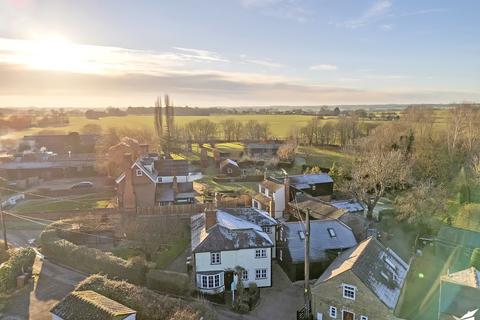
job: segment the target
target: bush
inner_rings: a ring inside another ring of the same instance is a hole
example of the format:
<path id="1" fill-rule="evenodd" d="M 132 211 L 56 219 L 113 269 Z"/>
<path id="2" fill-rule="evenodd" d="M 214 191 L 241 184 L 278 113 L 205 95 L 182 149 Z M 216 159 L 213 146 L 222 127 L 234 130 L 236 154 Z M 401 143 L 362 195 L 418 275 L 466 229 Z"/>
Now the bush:
<path id="1" fill-rule="evenodd" d="M 206 320 L 215 318 L 213 312 L 204 305 L 197 303 L 188 303 L 182 300 L 158 294 L 151 290 L 122 281 L 108 280 L 105 276 L 93 275 L 82 282 L 77 286 L 76 290 L 92 290 L 137 311 L 137 320 L 157 320 L 198 319 L 202 318 Z"/>
<path id="2" fill-rule="evenodd" d="M 32 248 L 21 248 L 23 249 L 10 250 L 10 259 L 6 262 L 0 266 L 0 292 L 6 292 L 16 287 L 16 277 L 26 272 L 31 272 L 32 267 L 35 259 L 36 253 Z"/>
<path id="3" fill-rule="evenodd" d="M 480 248 L 475 248 L 472 253 L 470 262 L 471 266 L 475 267 L 478 270 L 480 270 Z"/>
<path id="4" fill-rule="evenodd" d="M 40 237 L 40 241 L 44 254 L 60 262 L 73 267 L 79 270 L 89 273 L 103 273 L 111 278 L 116 279 L 128 280 L 130 283 L 141 284 L 145 283 L 146 264 L 144 259 L 140 257 L 134 257 L 128 261 L 114 256 L 109 255 L 100 250 L 84 246 L 80 246 L 61 238 L 57 234 L 57 232 L 55 224 L 43 231 Z"/>
<path id="5" fill-rule="evenodd" d="M 171 294 L 188 296 L 191 293 L 190 280 L 187 274 L 180 273 L 169 271 L 155 269 L 149 271 L 146 276 L 147 283 L 147 287 L 151 289 Z"/>
<path id="6" fill-rule="evenodd" d="M 251 297 L 252 305 L 256 305 L 256 304 L 260 297 L 260 291 L 256 283 L 250 283 L 249 286 L 249 296 Z"/>

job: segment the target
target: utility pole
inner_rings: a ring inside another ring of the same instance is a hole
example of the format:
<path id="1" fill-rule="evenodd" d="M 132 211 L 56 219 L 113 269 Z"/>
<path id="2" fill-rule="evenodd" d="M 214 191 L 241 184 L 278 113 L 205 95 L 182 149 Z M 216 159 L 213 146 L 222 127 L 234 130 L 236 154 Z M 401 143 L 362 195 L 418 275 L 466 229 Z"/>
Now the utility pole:
<path id="1" fill-rule="evenodd" d="M 304 294 L 305 302 L 305 309 L 306 319 L 310 319 L 311 309 L 311 302 L 310 281 L 309 283 L 310 277 L 310 260 L 309 256 L 310 252 L 310 211 L 312 211 L 308 208 L 306 213 L 305 226 L 305 260 L 304 264 L 305 282 Z"/>
<path id="2" fill-rule="evenodd" d="M 3 210 L 3 204 L 0 198 L 0 210 L 1 216 L 0 214 L 1 220 L 3 233 L 4 245 L 5 250 L 8 250 L 8 246 L 6 229 L 5 216 L 5 214 Z"/>

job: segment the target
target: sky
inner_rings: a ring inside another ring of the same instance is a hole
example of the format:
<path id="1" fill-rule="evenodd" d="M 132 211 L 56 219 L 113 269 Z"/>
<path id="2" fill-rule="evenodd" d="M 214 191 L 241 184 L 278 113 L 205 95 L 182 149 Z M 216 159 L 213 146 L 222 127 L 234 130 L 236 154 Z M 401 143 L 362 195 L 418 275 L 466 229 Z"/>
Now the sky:
<path id="1" fill-rule="evenodd" d="M 203 0 L 147 1 L 105 0 L 101 1 L 33 0 L 0 0 L 0 107 L 70 107 L 143 106 L 152 105 L 156 96 L 169 93 L 176 105 L 206 106 L 255 106 L 410 103 L 441 103 L 480 101 L 480 0 Z"/>

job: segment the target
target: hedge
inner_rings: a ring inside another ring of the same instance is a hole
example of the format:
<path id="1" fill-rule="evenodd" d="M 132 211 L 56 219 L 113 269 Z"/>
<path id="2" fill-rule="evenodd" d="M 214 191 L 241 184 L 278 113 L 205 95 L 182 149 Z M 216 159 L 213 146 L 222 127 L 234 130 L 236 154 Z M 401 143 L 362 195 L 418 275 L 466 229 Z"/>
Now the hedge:
<path id="1" fill-rule="evenodd" d="M 480 248 L 475 248 L 472 253 L 471 255 L 471 259 L 470 264 L 478 270 L 480 270 Z"/>
<path id="2" fill-rule="evenodd" d="M 100 250 L 83 246 L 79 246 L 73 243 L 59 237 L 54 225 L 53 225 L 41 233 L 40 237 L 40 241 L 43 253 L 53 259 L 87 273 L 102 273 L 113 279 L 117 279 L 126 280 L 135 284 L 143 284 L 145 281 L 146 265 L 145 259 L 137 257 L 127 260 L 107 254 Z"/>
<path id="3" fill-rule="evenodd" d="M 149 289 L 131 284 L 124 281 L 116 281 L 107 279 L 105 276 L 93 275 L 81 282 L 76 289 L 77 291 L 92 290 L 137 311 L 137 320 L 187 320 L 202 319 L 206 320 L 215 319 L 215 314 L 206 305 L 195 302 L 189 302 L 164 295 L 158 294 Z"/>
<path id="4" fill-rule="evenodd" d="M 3 263 L 0 267 L 0 292 L 4 293 L 16 287 L 16 277 L 26 272 L 30 272 L 32 268 L 36 255 L 35 251 L 31 248 L 20 248 L 22 249 L 9 250 L 10 258 L 7 262 Z"/>
<path id="5" fill-rule="evenodd" d="M 166 293 L 171 293 L 171 294 L 187 296 L 191 294 L 191 289 L 189 276 L 187 274 L 157 269 L 153 269 L 148 272 L 146 276 L 147 284 L 148 288 Z"/>

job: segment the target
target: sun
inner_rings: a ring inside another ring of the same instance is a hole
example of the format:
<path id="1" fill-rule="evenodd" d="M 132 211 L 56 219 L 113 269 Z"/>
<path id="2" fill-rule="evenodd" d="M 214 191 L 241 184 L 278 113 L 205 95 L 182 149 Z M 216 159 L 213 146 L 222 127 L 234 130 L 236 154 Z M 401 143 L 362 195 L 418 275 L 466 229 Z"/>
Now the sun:
<path id="1" fill-rule="evenodd" d="M 84 46 L 73 43 L 61 37 L 51 37 L 32 41 L 26 53 L 25 59 L 26 64 L 35 69 L 55 71 L 63 71 L 85 73 L 94 73 L 97 71 L 94 65 L 89 58 L 88 51 Z"/>

